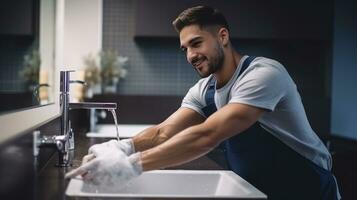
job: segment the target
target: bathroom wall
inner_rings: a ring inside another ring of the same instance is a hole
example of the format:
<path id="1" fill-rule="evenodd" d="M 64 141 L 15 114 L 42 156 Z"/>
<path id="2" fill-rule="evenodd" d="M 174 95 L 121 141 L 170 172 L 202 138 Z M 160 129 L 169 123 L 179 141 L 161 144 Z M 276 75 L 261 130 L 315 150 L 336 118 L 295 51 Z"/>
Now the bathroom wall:
<path id="1" fill-rule="evenodd" d="M 63 41 L 63 65 L 65 65 L 60 68 L 67 69 L 83 69 L 84 65 L 83 61 L 83 57 L 91 53 L 96 53 L 101 50 L 102 42 L 102 30 L 102 0 L 79 0 L 73 1 L 69 0 L 65 0 L 64 26 Z"/>
<path id="2" fill-rule="evenodd" d="M 103 49 L 113 49 L 122 55 L 128 56 L 130 60 L 128 68 L 129 72 L 128 77 L 119 84 L 119 94 L 185 95 L 188 88 L 194 84 L 198 78 L 191 66 L 187 62 L 185 56 L 179 48 L 179 42 L 178 38 L 134 38 L 135 28 L 135 1 L 115 0 L 103 0 Z M 247 54 L 259 56 L 264 56 L 279 60 L 288 68 L 294 78 L 298 82 L 299 87 L 319 89 L 318 93 L 328 96 L 329 90 L 326 79 L 329 79 L 329 62 L 328 57 L 330 49 L 330 41 L 293 39 L 258 39 L 240 39 L 233 41 L 234 46 L 243 54 Z M 307 73 L 312 73 L 310 78 L 303 75 Z"/>
<path id="3" fill-rule="evenodd" d="M 84 80 L 84 70 L 85 66 L 84 62 L 84 58 L 90 54 L 95 55 L 101 50 L 102 44 L 102 0 L 78 0 L 74 1 L 70 0 L 64 0 L 64 7 L 63 26 L 61 31 L 63 31 L 63 36 L 57 44 L 59 44 L 58 50 L 59 48 L 61 58 L 58 59 L 62 61 L 61 66 L 58 66 L 60 70 L 74 70 L 75 72 L 71 73 L 71 80 Z M 83 97 L 83 86 L 78 84 L 71 84 L 70 88 L 71 92 L 71 101 L 80 101 Z"/>
<path id="4" fill-rule="evenodd" d="M 357 28 L 355 24 L 357 17 L 357 3 L 354 1 L 335 1 L 334 35 L 333 42 L 333 60 L 332 93 L 332 100 L 331 131 L 334 135 L 349 139 L 357 140 L 357 130 L 356 126 L 357 120 L 356 116 L 357 110 L 357 91 L 356 87 L 357 83 L 356 79 L 357 73 L 357 59 L 356 55 L 357 49 Z"/>
<path id="5" fill-rule="evenodd" d="M 190 65 L 187 64 L 184 54 L 180 50 L 178 40 L 151 39 L 138 41 L 134 41 L 135 15 L 135 1 L 119 0 L 103 0 L 103 50 L 116 50 L 121 55 L 129 57 L 129 62 L 127 67 L 128 71 L 127 77 L 119 82 L 118 92 L 121 94 L 133 95 L 137 94 L 144 95 L 176 95 L 181 96 L 185 94 L 190 87 L 194 84 L 198 77 Z"/>
<path id="6" fill-rule="evenodd" d="M 128 72 L 128 76 L 119 82 L 118 91 L 120 95 L 162 96 L 162 102 L 165 102 L 165 96 L 176 96 L 181 99 L 188 90 L 199 78 L 196 73 L 187 62 L 185 57 L 179 48 L 179 38 L 152 37 L 145 37 L 135 38 L 135 1 L 119 0 L 103 0 L 103 49 L 109 49 L 116 50 L 120 55 L 129 56 Z M 299 90 L 308 116 L 313 127 L 320 136 L 329 135 L 330 131 L 330 87 L 331 65 L 331 40 L 319 39 L 315 39 L 277 38 L 273 39 L 265 38 L 237 38 L 232 41 L 235 48 L 243 54 L 268 57 L 280 61 L 287 69 L 297 84 Z M 135 105 L 132 109 L 132 113 L 140 113 L 140 110 L 135 110 Z M 332 18 L 328 19 L 328 23 L 332 23 Z M 166 8 L 157 8 L 157 13 L 162 9 Z M 332 7 L 327 1 L 327 7 Z"/>
<path id="7" fill-rule="evenodd" d="M 25 82 L 19 73 L 23 68 L 24 55 L 28 53 L 31 47 L 38 45 L 38 40 L 39 24 L 39 0 L 25 0 L 21 1 L 17 0 L 11 1 L 3 1 L 0 10 L 0 84 L 0 93 L 19 92 L 23 92 L 27 91 Z"/>
<path id="8" fill-rule="evenodd" d="M 24 57 L 30 50 L 34 43 L 34 38 L 27 36 L 8 36 L 0 35 L 0 67 L 1 71 L 0 76 L 0 91 L 5 92 L 22 92 L 27 91 L 25 82 L 19 73 L 23 68 Z"/>

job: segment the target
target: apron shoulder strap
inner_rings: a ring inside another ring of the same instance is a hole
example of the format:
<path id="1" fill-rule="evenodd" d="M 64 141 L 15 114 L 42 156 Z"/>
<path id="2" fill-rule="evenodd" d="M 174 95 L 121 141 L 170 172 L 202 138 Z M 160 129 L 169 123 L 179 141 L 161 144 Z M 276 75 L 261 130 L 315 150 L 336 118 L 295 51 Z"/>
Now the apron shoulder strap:
<path id="1" fill-rule="evenodd" d="M 206 92 L 205 97 L 206 106 L 202 108 L 203 113 L 204 113 L 207 118 L 217 110 L 214 100 L 215 90 L 215 81 L 216 83 L 214 76 L 211 76 L 213 77 L 209 80 L 208 85 Z"/>
<path id="2" fill-rule="evenodd" d="M 216 107 L 214 99 L 215 91 L 215 83 L 216 81 L 213 75 L 212 78 L 209 80 L 208 85 L 206 92 L 205 97 L 206 106 L 202 108 L 202 110 L 207 118 L 216 111 L 217 111 L 217 107 Z M 238 75 L 238 77 L 247 69 L 250 64 L 256 57 L 254 56 L 249 56 L 249 57 L 245 59 L 242 65 L 242 67 Z"/>
<path id="3" fill-rule="evenodd" d="M 214 101 L 214 95 L 216 91 L 215 84 L 216 86 L 216 80 L 213 75 L 212 77 L 208 82 L 208 84 L 205 96 L 206 106 L 202 108 L 203 113 L 204 113 L 207 118 L 215 112 L 218 110 Z M 239 72 L 238 77 L 248 68 L 250 64 L 256 57 L 254 56 L 249 56 L 249 57 L 245 59 L 243 63 L 242 68 Z"/>
<path id="4" fill-rule="evenodd" d="M 247 57 L 244 61 L 242 65 L 242 69 L 240 71 L 238 75 L 238 77 L 249 67 L 251 63 L 256 57 L 254 56 L 251 56 Z"/>

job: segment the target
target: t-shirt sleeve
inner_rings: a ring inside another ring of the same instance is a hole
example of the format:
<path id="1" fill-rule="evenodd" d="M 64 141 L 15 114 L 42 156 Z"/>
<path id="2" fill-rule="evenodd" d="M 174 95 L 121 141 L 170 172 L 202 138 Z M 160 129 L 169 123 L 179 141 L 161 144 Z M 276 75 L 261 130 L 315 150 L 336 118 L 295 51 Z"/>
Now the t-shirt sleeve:
<path id="1" fill-rule="evenodd" d="M 257 63 L 252 66 L 251 70 L 246 73 L 237 83 L 233 85 L 231 92 L 231 98 L 229 103 L 241 103 L 269 110 L 273 112 L 277 105 L 286 93 L 287 84 L 289 84 L 286 77 L 285 71 L 277 67 L 267 64 L 261 63 Z"/>
<path id="2" fill-rule="evenodd" d="M 204 101 L 200 97 L 200 88 L 198 84 L 197 84 L 191 88 L 190 89 L 184 98 L 181 104 L 181 107 L 189 108 L 197 112 L 203 116 L 204 118 L 205 116 L 203 112 L 202 109 L 205 105 Z"/>

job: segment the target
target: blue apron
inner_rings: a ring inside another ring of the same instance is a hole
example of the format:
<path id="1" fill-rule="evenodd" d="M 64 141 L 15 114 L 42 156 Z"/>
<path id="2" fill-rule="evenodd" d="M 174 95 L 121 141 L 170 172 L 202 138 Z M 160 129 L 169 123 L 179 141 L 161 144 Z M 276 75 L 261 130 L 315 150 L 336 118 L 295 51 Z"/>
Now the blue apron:
<path id="1" fill-rule="evenodd" d="M 337 192 L 335 180 L 331 172 L 315 164 L 302 156 L 276 138 L 262 127 L 263 125 L 257 122 L 246 130 L 224 141 L 223 145 L 228 163 L 230 169 L 252 184 L 267 195 L 269 199 L 297 199 L 301 200 L 314 199 L 333 200 L 337 199 Z M 207 118 L 217 110 L 214 100 L 215 88 L 215 79 L 212 77 L 208 84 L 205 99 L 207 106 L 202 109 Z M 248 57 L 244 62 L 238 76 L 248 67 L 255 57 Z"/>

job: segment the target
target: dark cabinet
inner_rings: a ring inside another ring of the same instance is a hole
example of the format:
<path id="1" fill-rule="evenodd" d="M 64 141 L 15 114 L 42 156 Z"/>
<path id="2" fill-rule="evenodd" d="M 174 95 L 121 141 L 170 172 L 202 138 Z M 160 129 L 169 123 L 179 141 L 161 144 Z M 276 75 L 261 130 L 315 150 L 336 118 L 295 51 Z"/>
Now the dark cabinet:
<path id="1" fill-rule="evenodd" d="M 186 8 L 197 5 L 209 5 L 222 11 L 227 19 L 231 29 L 231 38 L 238 38 L 263 39 L 309 39 L 330 40 L 332 35 L 333 13 L 333 3 L 331 0 L 325 1 L 315 1 L 301 0 L 297 1 L 275 0 L 269 0 L 265 1 L 257 0 L 226 0 L 222 1 L 216 0 L 207 0 L 203 1 L 197 0 L 149 0 L 136 0 L 135 5 L 136 28 L 135 33 L 135 37 L 178 37 L 172 26 L 172 22 L 178 14 Z"/>
<path id="2" fill-rule="evenodd" d="M 36 28 L 36 20 L 38 8 L 38 0 L 2 0 L 0 4 L 0 35 L 34 35 Z"/>

